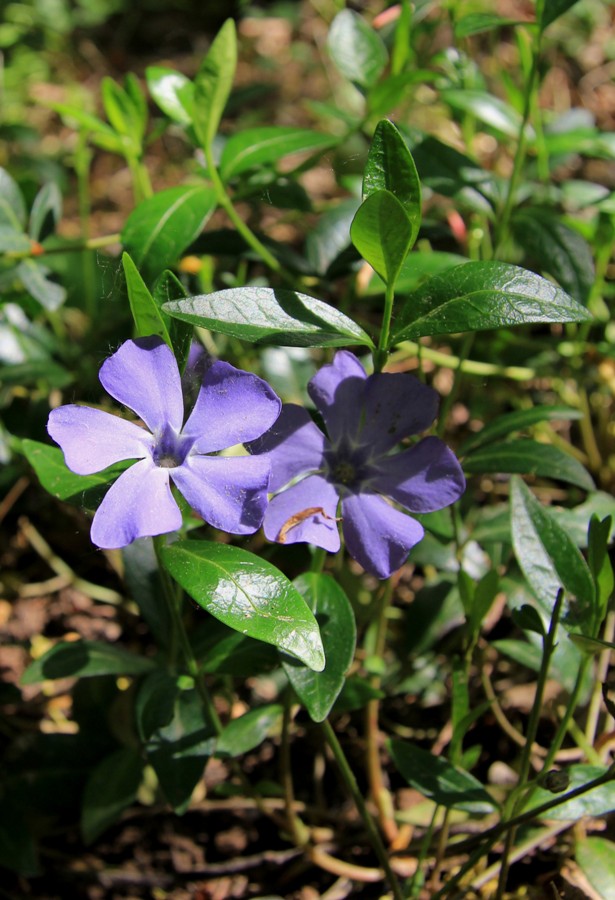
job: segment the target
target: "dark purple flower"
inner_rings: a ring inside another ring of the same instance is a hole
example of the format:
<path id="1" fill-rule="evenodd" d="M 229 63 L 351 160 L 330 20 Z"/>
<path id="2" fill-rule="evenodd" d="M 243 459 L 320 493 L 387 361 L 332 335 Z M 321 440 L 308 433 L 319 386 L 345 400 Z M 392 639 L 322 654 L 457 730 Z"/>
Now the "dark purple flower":
<path id="1" fill-rule="evenodd" d="M 68 468 L 81 475 L 94 474 L 117 462 L 129 459 L 140 460 L 121 474 L 108 491 L 94 516 L 91 532 L 92 541 L 101 548 L 120 548 L 141 537 L 164 534 L 181 528 L 182 514 L 169 486 L 171 480 L 187 501 L 208 523 L 224 531 L 241 534 L 252 533 L 260 527 L 267 502 L 270 468 L 268 459 L 249 456 L 214 456 L 217 451 L 257 438 L 276 421 L 282 403 L 264 380 L 221 361 L 213 362 L 204 373 L 197 399 L 185 423 L 181 379 L 177 363 L 171 349 L 157 337 L 126 341 L 101 367 L 99 378 L 106 392 L 135 412 L 150 430 L 99 409 L 73 405 L 62 406 L 52 411 L 48 421 L 48 433 L 62 448 Z"/>
<path id="2" fill-rule="evenodd" d="M 349 553 L 369 572 L 383 579 L 403 565 L 411 548 L 424 536 L 420 523 L 391 505 L 386 497 L 413 513 L 425 513 L 445 507 L 458 499 L 465 489 L 465 480 L 457 458 L 437 437 L 428 437 L 394 455 L 390 451 L 404 438 L 429 428 L 436 414 L 438 397 L 435 391 L 408 374 L 379 373 L 368 376 L 352 352 L 338 351 L 332 364 L 324 366 L 311 380 L 307 389 L 325 423 L 327 438 L 302 407 L 286 404 L 272 429 L 249 446 L 250 452 L 270 458 L 272 469 L 270 490 L 276 493 L 265 512 L 264 527 L 266 538 L 283 543 L 308 542 L 335 553 L 340 547 L 338 515 Z"/>

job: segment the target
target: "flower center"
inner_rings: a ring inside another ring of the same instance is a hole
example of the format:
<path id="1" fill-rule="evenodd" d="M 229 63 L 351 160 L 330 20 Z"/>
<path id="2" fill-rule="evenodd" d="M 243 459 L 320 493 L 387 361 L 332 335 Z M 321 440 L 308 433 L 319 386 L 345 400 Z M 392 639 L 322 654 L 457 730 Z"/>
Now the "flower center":
<path id="1" fill-rule="evenodd" d="M 182 465 L 192 445 L 192 441 L 182 437 L 167 425 L 162 433 L 156 435 L 156 439 L 152 454 L 155 465 L 162 468 L 175 468 Z"/>
<path id="2" fill-rule="evenodd" d="M 357 471 L 354 465 L 347 460 L 338 460 L 331 469 L 331 479 L 336 482 L 341 484 L 348 485 L 354 482 L 357 476 Z"/>

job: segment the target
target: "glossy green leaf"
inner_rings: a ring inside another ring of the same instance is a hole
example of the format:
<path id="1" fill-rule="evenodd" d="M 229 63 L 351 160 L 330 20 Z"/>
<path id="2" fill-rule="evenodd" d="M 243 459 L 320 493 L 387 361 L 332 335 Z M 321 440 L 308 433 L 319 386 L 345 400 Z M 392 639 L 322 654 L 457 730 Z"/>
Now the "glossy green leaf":
<path id="1" fill-rule="evenodd" d="M 0 225 L 8 227 L 15 231 L 21 231 L 25 225 L 26 219 L 26 209 L 24 200 L 20 189 L 17 183 L 4 168 L 0 167 Z"/>
<path id="2" fill-rule="evenodd" d="M 282 724 L 283 706 L 279 704 L 269 704 L 252 710 L 233 720 L 226 725 L 218 739 L 216 746 L 216 756 L 223 757 L 238 757 L 256 748 L 268 737 L 280 735 Z"/>
<path id="3" fill-rule="evenodd" d="M 164 340 L 169 347 L 173 349 L 169 333 L 162 314 L 159 308 L 129 254 L 125 252 L 122 255 L 122 263 L 126 281 L 126 285 L 130 307 L 135 327 L 135 337 L 141 337 L 155 335 Z"/>
<path id="4" fill-rule="evenodd" d="M 296 153 L 312 152 L 325 149 L 334 145 L 338 140 L 333 136 L 307 129 L 284 126 L 245 129 L 231 136 L 224 146 L 220 160 L 220 174 L 225 181 L 254 167 L 274 164 L 287 156 Z"/>
<path id="5" fill-rule="evenodd" d="M 575 849 L 575 857 L 577 863 L 594 889 L 598 892 L 602 900 L 615 900 L 615 843 L 607 838 L 593 835 L 589 836 L 579 834 Z"/>
<path id="6" fill-rule="evenodd" d="M 471 113 L 479 122 L 508 137 L 516 138 L 521 130 L 522 118 L 518 111 L 502 99 L 484 91 L 454 88 L 441 91 L 442 100 L 458 112 Z M 526 125 L 526 137 L 534 137 L 534 132 L 530 125 Z"/>
<path id="7" fill-rule="evenodd" d="M 221 621 L 243 634 L 271 644 L 295 656 L 317 671 L 321 671 L 325 664 L 324 653 L 317 623 L 304 600 L 284 575 L 273 565 L 238 547 L 203 541 L 183 540 L 167 546 L 162 551 L 165 568 L 196 602 Z"/>
<path id="8" fill-rule="evenodd" d="M 51 494 L 60 500 L 81 499 L 86 491 L 106 485 L 126 468 L 125 462 L 113 466 L 93 475 L 87 476 L 78 475 L 69 470 L 65 464 L 63 452 L 58 447 L 29 439 L 22 439 L 21 444 L 21 450 L 32 467 L 43 487 Z"/>
<path id="9" fill-rule="evenodd" d="M 52 680 L 70 677 L 91 677 L 103 675 L 136 675 L 151 671 L 156 666 L 152 660 L 137 655 L 119 646 L 95 641 L 77 640 L 79 641 L 63 641 L 56 644 L 40 658 L 33 661 L 27 668 L 22 677 L 22 685 L 32 684 L 45 680 Z"/>
<path id="10" fill-rule="evenodd" d="M 217 733 L 215 728 L 205 715 L 202 701 L 195 687 L 183 691 L 175 680 L 164 673 L 154 673 L 142 685 L 137 698 L 137 717 L 148 760 L 156 772 L 161 788 L 167 799 L 177 813 L 182 814 L 188 808 L 193 791 L 203 774 L 207 759 L 213 754 Z"/>
<path id="11" fill-rule="evenodd" d="M 489 814 L 498 806 L 487 792 L 478 779 L 469 773 L 456 767 L 441 757 L 437 757 L 425 750 L 398 739 L 391 739 L 388 743 L 394 764 L 409 785 L 436 803 L 448 809 L 456 809 L 475 814 Z"/>
<path id="12" fill-rule="evenodd" d="M 395 126 L 385 119 L 378 123 L 372 140 L 363 178 L 363 197 L 366 198 L 377 192 L 388 191 L 394 195 L 401 204 L 411 225 L 410 248 L 415 242 L 420 228 L 422 212 L 421 203 L 421 187 L 415 164 L 405 141 Z"/>
<path id="13" fill-rule="evenodd" d="M 494 30 L 500 27 L 514 26 L 521 23 L 516 20 L 489 13 L 470 13 L 455 20 L 454 31 L 456 37 L 462 39 L 478 34 Z"/>
<path id="14" fill-rule="evenodd" d="M 51 182 L 42 187 L 36 196 L 32 205 L 29 222 L 29 235 L 33 240 L 40 241 L 54 231 L 62 216 L 62 197 L 58 187 L 55 183 Z"/>
<path id="15" fill-rule="evenodd" d="M 189 324 L 170 317 L 161 309 L 165 303 L 185 298 L 187 294 L 184 285 L 172 271 L 166 269 L 156 280 L 151 292 L 157 308 L 168 331 L 180 371 L 183 373 L 187 362 L 195 330 Z"/>
<path id="16" fill-rule="evenodd" d="M 576 764 L 568 767 L 566 771 L 570 778 L 569 790 L 560 796 L 562 800 L 562 804 L 548 810 L 544 818 L 559 821 L 577 821 L 584 816 L 597 817 L 612 812 L 615 808 L 615 780 L 591 789 L 577 797 L 566 801 L 565 796 L 576 788 L 583 786 L 600 777 L 607 771 L 605 767 L 582 764 Z M 531 797 L 529 802 L 521 811 L 534 809 L 553 800 L 555 795 L 543 788 L 537 788 Z"/>
<path id="17" fill-rule="evenodd" d="M 388 190 L 380 190 L 369 195 L 362 203 L 354 217 L 350 231 L 351 240 L 361 255 L 387 284 L 394 284 L 403 263 L 412 245 L 414 229 L 400 201 Z"/>
<path id="18" fill-rule="evenodd" d="M 431 279 L 407 299 L 398 316 L 393 337 L 393 343 L 408 339 L 414 340 L 421 336 L 500 328 L 535 323 L 591 321 L 590 314 L 562 290 L 536 274 L 516 266 L 498 262 L 468 262 Z"/>
<path id="19" fill-rule="evenodd" d="M 66 298 L 66 291 L 63 286 L 47 278 L 48 269 L 40 263 L 31 259 L 25 259 L 19 263 L 16 272 L 28 293 L 45 309 L 51 312 L 56 311 L 64 302 Z"/>
<path id="20" fill-rule="evenodd" d="M 206 295 L 198 295 L 164 305 L 164 311 L 178 319 L 250 342 L 260 341 L 279 345 L 312 347 L 343 346 L 354 343 L 373 347 L 371 339 L 357 324 L 333 307 L 312 297 L 289 290 L 263 287 L 246 287 L 225 290 Z"/>
<path id="21" fill-rule="evenodd" d="M 539 268 L 553 276 L 563 288 L 576 300 L 581 303 L 586 303 L 594 281 L 595 271 L 591 249 L 583 237 L 577 232 L 565 225 L 558 216 L 548 210 L 532 207 L 515 211 L 511 221 L 511 225 L 516 241 L 525 251 L 530 261 L 535 262 Z"/>
<path id="22" fill-rule="evenodd" d="M 186 126 L 192 124 L 192 113 L 194 105 L 194 85 L 186 76 L 172 69 L 156 66 L 146 68 L 146 79 L 150 93 L 159 108 L 175 123 Z"/>
<path id="23" fill-rule="evenodd" d="M 594 586 L 590 571 L 578 549 L 568 535 L 555 521 L 549 511 L 540 504 L 520 478 L 514 477 L 511 481 L 511 526 L 513 547 L 519 565 L 533 591 L 545 612 L 550 615 L 558 592 L 562 586 L 575 599 L 568 617 L 571 625 L 578 624 L 583 632 L 591 618 L 594 601 Z"/>
<path id="24" fill-rule="evenodd" d="M 337 14 L 331 25 L 327 39 L 329 53 L 338 71 L 349 80 L 361 88 L 368 89 L 377 82 L 388 62 L 388 53 L 384 44 L 379 36 L 362 17 L 353 11 L 346 9 Z"/>
<path id="25" fill-rule="evenodd" d="M 479 447 L 489 444 L 501 437 L 510 435 L 543 421 L 565 421 L 582 419 L 583 414 L 580 410 L 561 405 L 545 406 L 547 405 L 518 410 L 498 416 L 478 432 L 466 440 L 459 449 L 459 455 L 463 456 Z"/>
<path id="26" fill-rule="evenodd" d="M 542 7 L 542 14 L 540 20 L 540 27 L 542 31 L 554 21 L 570 9 L 579 0 L 544 0 Z"/>
<path id="27" fill-rule="evenodd" d="M 477 474 L 494 473 L 529 474 L 558 480 L 575 485 L 589 492 L 595 488 L 594 482 L 588 472 L 576 458 L 557 447 L 532 440 L 525 438 L 492 444 L 482 447 L 471 453 L 463 462 L 465 472 Z"/>
<path id="28" fill-rule="evenodd" d="M 206 148 L 210 147 L 217 132 L 233 83 L 237 62 L 237 41 L 234 21 L 228 18 L 214 40 L 195 78 L 193 125 L 198 138 L 202 146 Z"/>
<path id="29" fill-rule="evenodd" d="M 164 270 L 175 264 L 182 253 L 200 233 L 216 206 L 216 197 L 213 189 L 197 184 L 166 189 L 145 200 L 129 215 L 121 234 L 122 242 L 148 285 Z"/>
<path id="30" fill-rule="evenodd" d="M 288 656 L 283 656 L 283 667 L 295 692 L 314 721 L 321 722 L 327 717 L 344 684 L 346 674 L 353 660 L 356 640 L 356 628 L 353 610 L 344 592 L 330 576 L 317 573 L 307 573 L 295 579 L 293 583 L 312 611 L 319 625 L 327 664 L 322 672 L 315 672 Z"/>
<path id="31" fill-rule="evenodd" d="M 122 812 L 134 802 L 141 783 L 143 770 L 143 761 L 140 754 L 130 747 L 124 747 L 111 754 L 95 767 L 89 777 L 84 790 L 81 820 L 81 831 L 86 844 L 93 842 L 110 826 L 118 820 Z"/>

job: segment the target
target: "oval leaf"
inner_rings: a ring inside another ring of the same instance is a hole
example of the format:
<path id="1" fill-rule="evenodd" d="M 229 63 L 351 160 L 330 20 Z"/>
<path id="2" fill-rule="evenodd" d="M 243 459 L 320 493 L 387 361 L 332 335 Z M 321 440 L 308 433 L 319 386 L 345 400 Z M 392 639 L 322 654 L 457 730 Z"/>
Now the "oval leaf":
<path id="1" fill-rule="evenodd" d="M 213 189 L 199 185 L 187 185 L 161 191 L 144 201 L 129 215 L 121 234 L 122 243 L 132 258 L 146 283 L 150 284 L 163 270 L 175 264 L 180 255 L 199 234 L 216 206 L 216 197 Z"/>
<path id="2" fill-rule="evenodd" d="M 579 835 L 575 850 L 575 855 L 577 863 L 594 889 L 598 891 L 603 900 L 615 900 L 615 844 L 606 838 L 595 836 L 588 837 Z"/>
<path id="3" fill-rule="evenodd" d="M 565 800 L 566 794 L 561 794 L 562 804 L 550 809 L 544 814 L 544 818 L 560 821 L 568 820 L 572 821 L 580 819 L 584 816 L 597 817 L 612 812 L 615 808 L 615 779 L 589 790 L 570 800 Z M 568 793 L 593 781 L 604 775 L 608 769 L 600 766 L 581 764 L 569 766 L 566 771 L 570 778 Z M 540 786 L 534 791 L 529 802 L 521 811 L 537 808 L 553 800 L 555 795 Z"/>
<path id="4" fill-rule="evenodd" d="M 214 40 L 195 78 L 193 123 L 198 139 L 204 148 L 210 148 L 216 134 L 231 90 L 237 64 L 237 41 L 235 25 L 233 19 L 227 19 Z"/>
<path id="5" fill-rule="evenodd" d="M 250 342 L 260 341 L 290 346 L 345 346 L 354 343 L 373 347 L 373 342 L 360 326 L 331 306 L 314 298 L 294 291 L 261 287 L 246 287 L 226 290 L 206 295 L 198 295 L 174 302 L 164 304 L 163 310 L 175 318 Z"/>
<path id="6" fill-rule="evenodd" d="M 220 160 L 220 173 L 224 181 L 256 166 L 270 165 L 291 154 L 321 150 L 334 145 L 338 141 L 335 137 L 307 129 L 277 126 L 247 129 L 230 137 L 224 147 Z"/>
<path id="7" fill-rule="evenodd" d="M 122 264 L 124 271 L 129 302 L 135 326 L 136 337 L 155 335 L 164 340 L 169 347 L 173 349 L 169 333 L 160 311 L 152 295 L 143 280 L 129 254 L 125 252 L 122 256 Z"/>
<path id="8" fill-rule="evenodd" d="M 28 461 L 33 468 L 43 487 L 51 494 L 61 500 L 67 500 L 74 499 L 83 502 L 85 492 L 105 485 L 123 471 L 126 467 L 126 463 L 120 463 L 98 473 L 88 476 L 77 475 L 67 468 L 64 459 L 64 454 L 59 448 L 29 439 L 23 439 L 21 443 L 21 450 Z M 129 460 L 128 465 L 133 463 Z"/>
<path id="9" fill-rule="evenodd" d="M 394 284 L 412 243 L 414 229 L 401 203 L 390 191 L 380 190 L 369 195 L 358 209 L 351 225 L 350 234 L 352 242 L 361 255 L 387 284 Z"/>
<path id="10" fill-rule="evenodd" d="M 151 96 L 162 111 L 173 121 L 181 125 L 190 125 L 192 121 L 192 112 L 194 101 L 194 85 L 186 76 L 174 70 L 163 67 L 154 66 L 146 68 L 146 79 Z"/>
<path id="11" fill-rule="evenodd" d="M 513 547 L 519 565 L 543 609 L 550 615 L 558 592 L 562 587 L 576 598 L 574 617 L 583 630 L 589 624 L 594 600 L 594 586 L 590 571 L 580 552 L 566 532 L 557 523 L 550 514 L 535 498 L 521 479 L 514 477 L 511 481 L 511 527 Z"/>
<path id="12" fill-rule="evenodd" d="M 322 671 L 325 664 L 324 653 L 317 622 L 302 597 L 283 574 L 275 566 L 238 547 L 203 541 L 183 540 L 165 547 L 162 552 L 165 567 L 195 601 L 214 616 L 240 633 L 274 645 L 300 659 L 316 671 Z"/>
<path id="13" fill-rule="evenodd" d="M 342 75 L 361 88 L 368 89 L 377 82 L 388 62 L 388 54 L 384 44 L 376 32 L 356 13 L 350 10 L 343 10 L 334 18 L 328 34 L 327 43 L 330 55 L 336 67 Z"/>
<path id="14" fill-rule="evenodd" d="M 466 113 L 470 113 L 479 121 L 498 132 L 512 138 L 516 138 L 521 130 L 522 120 L 520 113 L 513 107 L 499 98 L 485 91 L 462 89 L 449 89 L 441 92 L 441 98 L 455 110 Z M 528 138 L 535 136 L 529 123 L 526 127 L 526 134 Z"/>
<path id="15" fill-rule="evenodd" d="M 124 747 L 107 757 L 95 767 L 89 777 L 84 790 L 81 823 L 81 832 L 86 843 L 92 843 L 110 826 L 116 822 L 123 811 L 134 802 L 141 783 L 143 770 L 143 761 L 140 754 L 130 747 Z"/>
<path id="16" fill-rule="evenodd" d="M 446 760 L 402 740 L 392 739 L 388 743 L 395 766 L 410 785 L 432 801 L 448 809 L 457 809 L 476 814 L 489 814 L 498 806 L 478 780 L 471 774 L 454 766 Z"/>
<path id="17" fill-rule="evenodd" d="M 464 470 L 469 473 L 495 473 L 528 474 L 555 479 L 570 483 L 590 492 L 595 486 L 591 477 L 584 467 L 573 457 L 559 448 L 529 439 L 519 439 L 487 446 L 479 449 L 464 460 Z"/>
<path id="18" fill-rule="evenodd" d="M 121 647 L 94 641 L 79 640 L 68 642 L 59 642 L 41 657 L 30 664 L 22 676 L 22 684 L 31 684 L 45 680 L 52 680 L 70 677 L 91 677 L 103 675 L 136 675 L 151 671 L 156 666 L 153 661 L 136 655 Z"/>
<path id="19" fill-rule="evenodd" d="M 394 343 L 407 339 L 414 340 L 421 336 L 490 329 L 535 323 L 590 321 L 592 317 L 585 309 L 562 290 L 543 278 L 521 267 L 497 262 L 468 262 L 430 280 L 409 297 L 401 310 L 393 338 Z"/>
<path id="20" fill-rule="evenodd" d="M 314 614 L 319 625 L 327 662 L 323 672 L 315 672 L 287 656 L 283 656 L 283 666 L 293 688 L 314 721 L 321 722 L 326 718 L 344 685 L 346 674 L 353 660 L 356 640 L 356 625 L 352 608 L 344 592 L 330 576 L 317 573 L 306 573 L 292 582 Z"/>
<path id="21" fill-rule="evenodd" d="M 230 722 L 223 730 L 216 744 L 216 756 L 223 757 L 237 757 L 259 746 L 266 738 L 280 733 L 282 724 L 283 708 L 280 704 L 271 704 L 252 710 Z"/>
<path id="22" fill-rule="evenodd" d="M 402 204 L 412 228 L 410 243 L 411 248 L 414 244 L 421 224 L 421 189 L 419 177 L 412 157 L 405 141 L 395 126 L 386 119 L 378 123 L 373 137 L 363 178 L 363 194 L 365 198 L 378 191 L 386 190 L 392 193 Z"/>

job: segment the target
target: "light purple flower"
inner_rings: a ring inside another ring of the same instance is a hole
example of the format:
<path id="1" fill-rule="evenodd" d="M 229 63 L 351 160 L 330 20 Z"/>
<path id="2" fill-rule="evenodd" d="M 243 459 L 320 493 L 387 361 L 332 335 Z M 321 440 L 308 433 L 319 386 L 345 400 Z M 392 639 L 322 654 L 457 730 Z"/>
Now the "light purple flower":
<path id="1" fill-rule="evenodd" d="M 102 366 L 98 377 L 107 392 L 138 415 L 150 430 L 99 409 L 73 405 L 62 406 L 49 413 L 48 434 L 63 448 L 67 466 L 77 474 L 90 475 L 124 459 L 140 460 L 120 475 L 105 496 L 94 517 L 91 532 L 92 541 L 101 548 L 120 548 L 141 537 L 164 534 L 181 528 L 181 511 L 171 492 L 171 480 L 194 510 L 208 523 L 224 531 L 240 534 L 252 533 L 260 527 L 267 502 L 270 468 L 268 459 L 249 456 L 214 456 L 217 451 L 257 438 L 274 423 L 280 411 L 281 401 L 263 379 L 218 360 L 206 368 L 196 400 L 185 424 L 181 377 L 173 352 L 160 338 L 151 337 L 126 341 Z"/>
<path id="2" fill-rule="evenodd" d="M 389 503 L 386 497 L 413 513 L 425 513 L 445 507 L 461 497 L 466 483 L 458 460 L 437 437 L 428 437 L 397 453 L 390 452 L 402 439 L 427 429 L 436 416 L 438 397 L 435 391 L 408 374 L 381 373 L 367 376 L 358 359 L 349 351 L 338 351 L 332 364 L 326 365 L 311 379 L 307 389 L 325 423 L 327 438 L 302 407 L 286 404 L 272 429 L 249 446 L 250 452 L 264 455 L 272 464 L 270 490 L 276 493 L 265 512 L 264 527 L 266 538 L 283 543 L 308 542 L 335 553 L 340 547 L 339 516 L 348 552 L 369 572 L 384 579 L 404 564 L 410 550 L 424 535 L 421 524 Z"/>

